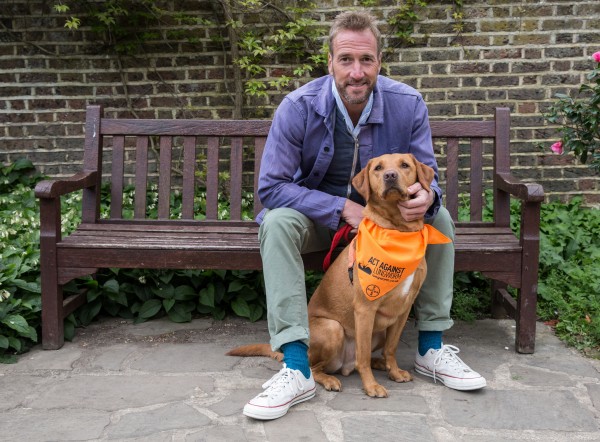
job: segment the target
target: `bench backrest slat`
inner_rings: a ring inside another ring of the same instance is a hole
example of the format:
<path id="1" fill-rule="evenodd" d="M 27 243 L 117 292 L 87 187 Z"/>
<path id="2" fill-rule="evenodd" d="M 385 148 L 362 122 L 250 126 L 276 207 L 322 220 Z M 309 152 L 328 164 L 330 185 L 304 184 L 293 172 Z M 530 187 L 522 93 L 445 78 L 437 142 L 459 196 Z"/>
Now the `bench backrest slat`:
<path id="1" fill-rule="evenodd" d="M 146 210 L 148 163 L 148 150 L 149 136 L 138 136 L 136 142 L 135 176 L 134 217 L 136 219 L 144 219 L 145 217 Z"/>
<path id="2" fill-rule="evenodd" d="M 482 138 L 474 138 L 471 140 L 470 157 L 470 221 L 482 221 L 483 211 L 483 142 Z"/>
<path id="3" fill-rule="evenodd" d="M 196 180 L 195 181 L 196 163 L 196 136 L 185 136 L 184 141 L 183 172 L 182 189 L 182 219 L 194 219 L 194 200 Z"/>
<path id="4" fill-rule="evenodd" d="M 458 219 L 458 207 L 459 185 L 458 168 L 459 138 L 448 138 L 446 145 L 446 180 L 445 205 L 454 220 Z"/>
<path id="5" fill-rule="evenodd" d="M 234 137 L 231 141 L 230 170 L 230 187 L 229 191 L 230 211 L 230 219 L 241 220 L 242 188 L 243 162 L 242 147 L 242 138 L 238 137 Z"/>
<path id="6" fill-rule="evenodd" d="M 159 185 L 158 190 L 159 194 L 158 207 L 158 219 L 169 219 L 170 215 L 171 174 L 172 148 L 172 136 L 160 136 L 160 161 L 159 166 L 160 170 L 159 177 Z"/>
<path id="7" fill-rule="evenodd" d="M 206 220 L 216 220 L 218 217 L 218 201 L 219 179 L 218 175 L 219 167 L 219 139 L 216 137 L 210 137 L 208 140 L 206 171 Z"/>
<path id="8" fill-rule="evenodd" d="M 102 161 L 103 138 L 107 138 L 107 146 L 112 149 L 111 170 L 111 218 L 119 219 L 123 217 L 125 185 L 132 179 L 135 191 L 133 219 L 140 220 L 148 217 L 148 183 L 158 181 L 158 219 L 165 220 L 173 217 L 171 202 L 173 193 L 181 191 L 181 218 L 188 220 L 203 218 L 198 212 L 198 185 L 206 191 L 204 218 L 208 221 L 219 219 L 219 192 L 226 192 L 230 203 L 230 219 L 242 220 L 244 193 L 245 188 L 252 187 L 254 192 L 254 216 L 259 213 L 262 206 L 256 195 L 261 159 L 271 122 L 267 120 L 205 120 L 125 119 L 102 118 L 101 106 L 89 106 L 86 122 L 86 145 L 84 157 L 84 169 L 101 171 Z M 437 147 L 441 146 L 440 164 L 444 201 L 454 220 L 458 221 L 463 194 L 469 193 L 470 220 L 480 222 L 483 217 L 485 188 L 489 187 L 485 181 L 496 174 L 510 170 L 509 135 L 510 116 L 508 109 L 497 109 L 495 119 L 490 121 L 431 121 L 432 136 Z M 510 221 L 510 197 L 497 189 L 494 198 L 495 224 L 507 226 Z M 93 192 L 84 192 L 84 221 L 91 222 L 99 218 L 99 201 Z M 494 160 L 492 167 L 487 162 L 492 156 Z M 244 170 L 253 162 L 253 170 Z M 228 166 L 229 174 L 220 174 Z M 492 140 L 494 151 L 489 153 Z M 158 150 L 158 159 L 152 154 Z M 158 165 L 155 171 L 154 160 Z"/>
<path id="9" fill-rule="evenodd" d="M 111 218 L 122 218 L 124 175 L 124 148 L 125 136 L 115 136 L 113 140 L 113 148 L 111 168 L 111 199 L 110 214 Z"/>

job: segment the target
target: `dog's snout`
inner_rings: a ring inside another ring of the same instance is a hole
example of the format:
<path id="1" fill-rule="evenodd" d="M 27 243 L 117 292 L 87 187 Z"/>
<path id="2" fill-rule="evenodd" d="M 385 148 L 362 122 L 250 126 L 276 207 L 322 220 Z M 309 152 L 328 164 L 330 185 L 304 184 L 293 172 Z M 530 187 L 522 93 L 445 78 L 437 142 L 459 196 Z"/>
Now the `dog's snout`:
<path id="1" fill-rule="evenodd" d="M 392 170 L 389 170 L 384 172 L 383 177 L 384 181 L 388 182 L 392 181 L 396 181 L 398 178 L 398 174 L 396 171 Z"/>

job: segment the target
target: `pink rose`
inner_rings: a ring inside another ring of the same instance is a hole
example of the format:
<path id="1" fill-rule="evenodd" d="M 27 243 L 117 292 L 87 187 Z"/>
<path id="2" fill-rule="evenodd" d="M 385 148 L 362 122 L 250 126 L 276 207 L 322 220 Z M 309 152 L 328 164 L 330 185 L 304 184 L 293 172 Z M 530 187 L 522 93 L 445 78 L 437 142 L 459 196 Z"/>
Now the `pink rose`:
<path id="1" fill-rule="evenodd" d="M 555 153 L 557 154 L 561 154 L 563 153 L 563 149 L 562 142 L 560 141 L 557 142 L 551 145 L 550 149 Z"/>
<path id="2" fill-rule="evenodd" d="M 600 63 L 600 51 L 595 53 L 592 56 L 592 57 L 596 62 Z"/>

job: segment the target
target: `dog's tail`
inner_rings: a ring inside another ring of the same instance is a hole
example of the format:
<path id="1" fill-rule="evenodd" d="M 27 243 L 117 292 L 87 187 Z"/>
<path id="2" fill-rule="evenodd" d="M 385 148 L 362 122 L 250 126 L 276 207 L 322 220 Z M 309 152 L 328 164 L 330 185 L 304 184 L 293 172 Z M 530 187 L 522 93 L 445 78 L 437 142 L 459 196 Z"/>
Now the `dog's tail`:
<path id="1" fill-rule="evenodd" d="M 283 360 L 283 353 L 279 352 L 272 351 L 270 344 L 252 344 L 250 345 L 241 346 L 233 349 L 226 353 L 226 355 L 233 356 L 239 356 L 243 357 L 256 356 L 270 357 L 280 362 Z"/>

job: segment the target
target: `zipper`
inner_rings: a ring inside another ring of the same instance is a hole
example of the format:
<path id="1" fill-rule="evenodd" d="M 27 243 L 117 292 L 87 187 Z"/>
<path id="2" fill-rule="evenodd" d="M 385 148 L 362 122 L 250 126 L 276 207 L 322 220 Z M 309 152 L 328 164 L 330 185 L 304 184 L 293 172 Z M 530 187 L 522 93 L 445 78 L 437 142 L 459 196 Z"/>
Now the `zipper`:
<path id="1" fill-rule="evenodd" d="M 359 146 L 359 142 L 358 137 L 354 137 L 354 152 L 352 166 L 350 173 L 350 176 L 349 181 L 347 187 L 347 194 L 346 198 L 350 198 L 351 193 L 352 189 L 352 180 L 354 177 L 358 159 Z"/>

